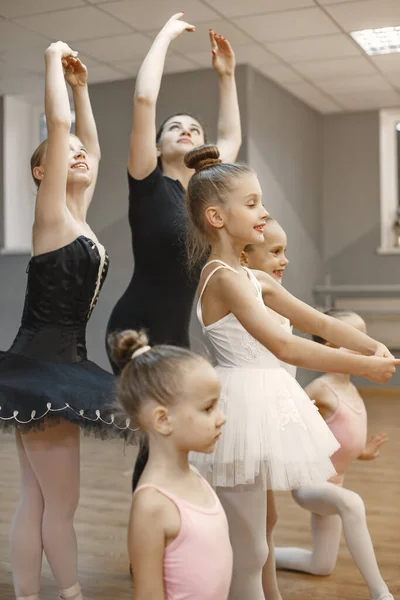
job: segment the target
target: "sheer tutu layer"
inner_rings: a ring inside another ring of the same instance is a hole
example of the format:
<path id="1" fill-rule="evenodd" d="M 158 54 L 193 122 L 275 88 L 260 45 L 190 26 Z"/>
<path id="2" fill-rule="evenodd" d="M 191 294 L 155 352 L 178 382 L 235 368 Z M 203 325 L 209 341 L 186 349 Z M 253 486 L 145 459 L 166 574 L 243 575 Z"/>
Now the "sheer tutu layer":
<path id="1" fill-rule="evenodd" d="M 339 449 L 339 445 L 315 406 L 293 377 L 281 368 L 228 368 L 216 367 L 222 383 L 220 406 L 227 418 L 222 434 L 213 453 L 208 455 L 192 453 L 191 461 L 214 487 L 228 487 L 253 483 L 260 474 L 265 489 L 287 490 L 322 482 L 327 480 L 336 473 L 329 457 Z"/>
<path id="2" fill-rule="evenodd" d="M 117 407 L 116 398 L 116 378 L 91 361 L 85 360 L 78 363 L 56 363 L 35 359 L 10 352 L 0 352 L 0 429 L 13 429 L 17 427 L 22 430 L 41 429 L 64 420 L 68 420 L 79 425 L 86 433 L 103 438 L 123 437 L 133 441 L 132 431 L 130 423 Z"/>

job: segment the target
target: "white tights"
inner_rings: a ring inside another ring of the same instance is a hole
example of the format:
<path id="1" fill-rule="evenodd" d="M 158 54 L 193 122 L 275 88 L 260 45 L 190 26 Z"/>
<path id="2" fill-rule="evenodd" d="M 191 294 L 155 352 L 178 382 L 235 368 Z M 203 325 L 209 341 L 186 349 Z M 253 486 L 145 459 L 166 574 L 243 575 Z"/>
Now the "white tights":
<path id="1" fill-rule="evenodd" d="M 77 591 L 77 544 L 73 521 L 79 498 L 80 433 L 78 426 L 65 422 L 42 430 L 22 434 L 17 431 L 16 440 L 21 473 L 21 486 L 20 499 L 12 525 L 11 536 L 11 559 L 15 592 L 18 599 L 39 594 L 43 550 L 44 551 L 56 582 L 66 598 L 70 590 L 76 592 L 71 598 L 81 598 Z"/>
<path id="2" fill-rule="evenodd" d="M 238 486 L 231 488 L 217 488 L 217 493 L 226 513 L 229 525 L 231 543 L 233 550 L 233 577 L 230 591 L 229 600 L 282 600 L 277 586 L 272 531 L 276 521 L 274 498 L 272 492 L 265 492 L 258 481 L 254 486 Z M 267 520 L 267 506 L 270 513 Z"/>
<path id="3" fill-rule="evenodd" d="M 283 600 L 279 591 L 276 572 L 276 567 L 275 550 L 273 536 L 273 531 L 277 522 L 277 514 L 275 504 L 274 491 L 267 491 L 267 509 L 266 532 L 267 542 L 269 550 L 268 558 L 263 568 L 262 575 L 262 579 L 264 594 L 266 600 Z"/>
<path id="4" fill-rule="evenodd" d="M 336 563 L 340 541 L 342 524 L 348 549 L 367 584 L 373 600 L 392 598 L 385 583 L 380 574 L 366 520 L 364 503 L 359 495 L 351 491 L 331 483 L 325 483 L 311 488 L 301 488 L 292 493 L 294 499 L 303 508 L 311 512 L 312 551 L 296 548 L 276 548 L 276 564 L 278 568 L 301 571 L 317 575 L 328 575 L 332 573 Z"/>

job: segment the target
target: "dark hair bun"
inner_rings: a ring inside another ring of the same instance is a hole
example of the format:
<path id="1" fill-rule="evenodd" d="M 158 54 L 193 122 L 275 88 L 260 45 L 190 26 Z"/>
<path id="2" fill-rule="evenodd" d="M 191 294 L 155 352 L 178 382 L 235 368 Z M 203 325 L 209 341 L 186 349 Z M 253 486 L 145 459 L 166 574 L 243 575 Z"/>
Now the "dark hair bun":
<path id="1" fill-rule="evenodd" d="M 127 330 L 111 334 L 108 338 L 108 343 L 111 349 L 111 355 L 116 364 L 120 366 L 125 366 L 131 359 L 133 353 L 137 350 L 147 345 L 148 345 L 148 337 L 144 331 Z"/>
<path id="2" fill-rule="evenodd" d="M 220 154 L 217 146 L 209 144 L 210 145 L 205 145 L 195 148 L 187 153 L 184 158 L 185 165 L 189 168 L 194 169 L 196 173 L 200 171 L 211 167 L 222 162 L 220 159 Z"/>

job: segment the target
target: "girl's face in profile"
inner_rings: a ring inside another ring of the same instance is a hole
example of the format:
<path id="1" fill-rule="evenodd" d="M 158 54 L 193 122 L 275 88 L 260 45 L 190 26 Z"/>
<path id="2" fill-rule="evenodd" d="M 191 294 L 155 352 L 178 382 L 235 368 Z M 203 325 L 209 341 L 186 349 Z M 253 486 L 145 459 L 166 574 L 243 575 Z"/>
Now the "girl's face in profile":
<path id="1" fill-rule="evenodd" d="M 257 245 L 253 245 L 249 251 L 243 253 L 243 261 L 245 265 L 252 269 L 263 271 L 271 276 L 281 284 L 284 272 L 289 261 L 286 256 L 287 244 L 287 237 L 284 231 L 276 221 L 271 220 L 266 223 L 264 231 L 265 242 Z"/>

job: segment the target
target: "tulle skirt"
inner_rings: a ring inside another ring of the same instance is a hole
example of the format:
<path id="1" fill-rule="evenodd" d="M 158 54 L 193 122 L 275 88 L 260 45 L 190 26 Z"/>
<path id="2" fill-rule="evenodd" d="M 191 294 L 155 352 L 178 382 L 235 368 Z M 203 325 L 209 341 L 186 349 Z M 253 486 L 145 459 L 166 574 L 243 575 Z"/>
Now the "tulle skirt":
<path id="1" fill-rule="evenodd" d="M 220 406 L 227 419 L 213 454 L 192 453 L 190 457 L 192 463 L 213 487 L 230 487 L 255 483 L 256 478 L 262 481 L 264 489 L 289 490 L 326 481 L 336 473 L 330 458 L 340 446 L 321 416 L 317 408 L 294 378 L 282 368 L 230 368 L 216 367 L 222 386 Z"/>
<path id="2" fill-rule="evenodd" d="M 0 353 L 0 430 L 11 431 L 17 427 L 20 431 L 43 429 L 66 420 L 78 425 L 86 433 L 103 439 L 122 438 L 134 442 L 134 430 L 130 428 L 130 422 L 118 407 L 116 400 L 116 377 L 101 368 L 92 361 L 86 360 L 79 362 L 54 362 L 34 358 L 8 351 Z"/>

